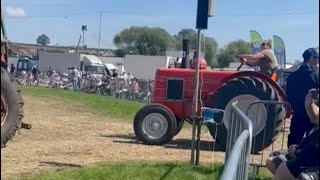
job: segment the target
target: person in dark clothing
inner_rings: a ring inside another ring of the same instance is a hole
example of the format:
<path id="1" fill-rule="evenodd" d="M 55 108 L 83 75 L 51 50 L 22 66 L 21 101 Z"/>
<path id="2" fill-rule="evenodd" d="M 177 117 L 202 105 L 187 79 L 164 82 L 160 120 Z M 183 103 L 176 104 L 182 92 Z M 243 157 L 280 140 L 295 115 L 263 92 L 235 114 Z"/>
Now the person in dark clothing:
<path id="1" fill-rule="evenodd" d="M 269 170 L 274 174 L 281 163 L 293 160 L 300 156 L 301 158 L 301 152 L 306 152 L 306 150 L 314 145 L 318 146 L 319 142 L 319 97 L 318 92 L 319 91 L 315 89 L 311 89 L 308 93 L 305 98 L 304 106 L 307 112 L 309 119 L 313 126 L 313 128 L 310 132 L 305 138 L 303 138 L 299 145 L 292 145 L 287 149 L 289 150 L 283 150 L 272 152 L 266 162 L 266 165 Z M 300 158 L 299 163 L 302 164 L 306 164 L 306 161 L 310 162 L 315 159 L 319 158 L 315 158 L 316 154 L 308 153 L 309 157 L 308 158 L 305 154 L 303 159 Z M 317 164 L 317 162 L 313 162 L 313 164 Z M 312 96 L 314 95 L 318 95 L 318 96 Z"/>
<path id="2" fill-rule="evenodd" d="M 51 77 L 54 73 L 54 69 L 51 67 L 50 66 L 48 76 Z"/>
<path id="3" fill-rule="evenodd" d="M 10 70 L 10 74 L 13 75 L 15 71 L 16 68 L 15 67 L 13 63 L 11 63 Z"/>
<path id="4" fill-rule="evenodd" d="M 274 174 L 275 174 L 277 169 L 281 163 L 285 162 L 292 161 L 296 162 L 299 157 L 299 163 L 302 164 L 306 164 L 306 162 L 310 162 L 310 159 L 315 159 L 315 157 L 312 157 L 314 154 L 310 153 L 307 155 L 311 155 L 311 157 L 306 157 L 304 154 L 305 159 L 300 157 L 302 156 L 303 157 L 303 150 L 305 153 L 305 151 L 318 144 L 319 144 L 319 127 L 315 126 L 305 138 L 303 138 L 299 145 L 292 145 L 287 149 L 289 150 L 283 150 L 272 152 L 266 162 L 266 165 L 269 170 Z M 313 164 L 317 164 L 317 162 L 313 162 Z"/>
<path id="5" fill-rule="evenodd" d="M 104 68 L 105 72 L 105 76 L 106 75 L 111 77 L 112 76 L 110 70 L 106 67 Z"/>
<path id="6" fill-rule="evenodd" d="M 282 162 L 276 169 L 275 176 L 274 180 L 280 180 L 284 179 L 289 180 L 293 180 L 299 177 L 301 179 L 301 174 L 305 177 L 311 176 L 319 178 L 316 174 L 319 174 L 319 118 L 319 99 L 318 90 L 312 89 L 306 94 L 304 105 L 311 123 L 313 123 L 314 128 L 310 132 L 303 140 L 298 146 L 292 145 L 289 153 L 292 157 L 289 159 Z M 314 94 L 318 95 L 315 97 L 312 95 Z"/>
<path id="7" fill-rule="evenodd" d="M 31 72 L 34 78 L 33 79 L 33 85 L 37 85 L 38 86 L 39 85 L 38 76 L 38 72 L 39 74 L 38 69 L 36 65 L 34 65 L 31 70 Z"/>
<path id="8" fill-rule="evenodd" d="M 112 77 L 117 78 L 118 76 L 117 70 L 115 69 L 113 69 L 113 72 Z"/>
<path id="9" fill-rule="evenodd" d="M 310 89 L 319 89 L 319 70 L 316 68 L 319 64 L 319 51 L 315 48 L 308 48 L 303 54 L 304 62 L 297 71 L 294 72 L 288 77 L 287 82 L 286 92 L 288 99 L 288 101 L 291 105 L 293 111 L 293 115 L 291 121 L 290 129 L 290 133 L 288 136 L 288 147 L 294 144 L 299 144 L 305 134 L 309 132 L 313 127 L 309 120 L 306 110 L 304 107 L 304 100 L 306 95 Z"/>

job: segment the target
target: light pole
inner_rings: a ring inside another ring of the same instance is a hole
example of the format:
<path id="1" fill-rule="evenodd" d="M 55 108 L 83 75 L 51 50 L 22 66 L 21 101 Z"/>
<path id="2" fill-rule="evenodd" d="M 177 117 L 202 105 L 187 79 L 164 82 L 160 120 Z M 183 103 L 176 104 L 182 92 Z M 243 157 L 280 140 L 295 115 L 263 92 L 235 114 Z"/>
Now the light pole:
<path id="1" fill-rule="evenodd" d="M 98 47 L 100 53 L 100 48 L 101 34 L 101 23 L 102 15 L 102 11 L 100 11 L 100 15 L 99 26 L 99 34 Z"/>
<path id="2" fill-rule="evenodd" d="M 87 25 L 82 25 L 83 39 L 83 50 L 84 48 L 84 44 L 85 36 L 84 35 L 86 30 L 87 32 Z"/>

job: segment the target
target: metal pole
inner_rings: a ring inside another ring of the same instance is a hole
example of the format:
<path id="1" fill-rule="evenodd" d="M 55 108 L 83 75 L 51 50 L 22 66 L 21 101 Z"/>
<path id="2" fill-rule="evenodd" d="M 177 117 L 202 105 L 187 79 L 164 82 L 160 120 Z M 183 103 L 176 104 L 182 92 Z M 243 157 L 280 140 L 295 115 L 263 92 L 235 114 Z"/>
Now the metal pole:
<path id="1" fill-rule="evenodd" d="M 99 34 L 98 47 L 98 48 L 100 52 L 100 48 L 101 34 L 101 23 L 102 15 L 102 11 L 100 11 L 100 15 L 99 28 Z"/>
<path id="2" fill-rule="evenodd" d="M 82 38 L 83 42 L 83 49 L 85 49 L 84 46 L 84 38 L 85 40 L 84 35 L 85 31 L 83 30 L 82 29 L 83 33 L 83 40 Z"/>
<path id="3" fill-rule="evenodd" d="M 195 153 L 196 137 L 196 133 L 197 127 L 196 129 L 197 123 L 196 124 L 197 118 L 198 102 L 199 90 L 199 61 L 200 57 L 201 41 L 201 31 L 202 30 L 198 29 L 198 40 L 197 47 L 198 45 L 197 52 L 196 64 L 195 77 L 195 90 L 193 99 L 192 114 L 192 120 L 193 118 L 192 125 L 192 132 L 191 151 L 191 163 L 192 165 L 196 165 L 195 162 Z"/>
<path id="4" fill-rule="evenodd" d="M 200 119 L 198 119 L 197 125 L 198 127 L 197 126 L 197 131 L 196 146 L 196 165 L 199 165 L 200 160 L 200 156 L 201 140 L 201 129 L 202 123 Z"/>

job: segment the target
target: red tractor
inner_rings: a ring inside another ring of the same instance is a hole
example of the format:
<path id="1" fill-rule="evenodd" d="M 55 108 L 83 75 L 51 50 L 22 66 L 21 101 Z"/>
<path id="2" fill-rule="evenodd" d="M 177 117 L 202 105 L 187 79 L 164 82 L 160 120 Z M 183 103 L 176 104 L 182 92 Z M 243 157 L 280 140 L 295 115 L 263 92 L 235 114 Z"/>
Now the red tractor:
<path id="1" fill-rule="evenodd" d="M 24 102 L 21 94 L 17 83 L 7 69 L 8 67 L 7 63 L 8 61 L 8 53 L 7 55 L 8 45 L 7 38 L 4 27 L 4 23 L 1 14 L 1 149 L 5 146 L 8 140 L 12 139 L 16 131 L 21 128 L 30 129 L 31 125 L 22 122 L 23 114 L 23 108 Z"/>
<path id="2" fill-rule="evenodd" d="M 192 122 L 192 106 L 195 88 L 195 70 L 191 69 L 167 68 L 169 69 L 158 69 L 156 73 L 152 103 L 144 107 L 138 111 L 134 119 L 134 130 L 138 139 L 145 144 L 152 145 L 161 145 L 166 143 L 179 133 L 183 125 L 184 121 Z M 201 69 L 199 77 L 199 104 L 205 107 L 210 107 L 225 110 L 224 115 L 218 114 L 214 119 L 221 122 L 223 118 L 224 124 L 218 127 L 217 136 L 215 137 L 216 141 L 223 150 L 226 146 L 227 128 L 226 130 L 230 114 L 231 104 L 238 99 L 238 107 L 244 111 L 253 102 L 259 100 L 265 100 L 282 102 L 287 100 L 285 93 L 271 78 L 261 73 L 252 71 L 227 71 L 207 70 Z M 261 105 L 259 108 L 259 114 L 254 118 L 256 121 L 253 125 L 253 134 L 256 139 L 254 149 L 255 152 L 261 151 L 274 142 L 283 125 L 283 121 L 289 114 L 283 106 L 275 105 L 267 107 L 267 105 Z M 214 125 L 207 125 L 211 135 L 215 135 L 216 129 Z M 266 133 L 262 130 L 266 124 Z M 239 70 L 244 63 L 242 60 L 241 66 L 237 69 Z M 200 106 L 197 114 L 200 115 Z M 265 133 L 265 142 L 262 141 Z"/>

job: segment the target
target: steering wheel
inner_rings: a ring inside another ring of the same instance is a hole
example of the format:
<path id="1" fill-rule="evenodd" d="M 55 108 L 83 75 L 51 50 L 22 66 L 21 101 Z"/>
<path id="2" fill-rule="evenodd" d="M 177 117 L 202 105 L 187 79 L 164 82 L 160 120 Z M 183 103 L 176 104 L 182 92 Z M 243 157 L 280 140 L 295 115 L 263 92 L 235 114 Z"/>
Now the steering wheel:
<path id="1" fill-rule="evenodd" d="M 239 70 L 241 69 L 243 65 L 247 65 L 247 66 L 251 67 L 253 66 L 249 64 L 245 61 L 247 60 L 240 57 L 237 55 L 236 56 L 240 61 L 241 64 L 240 65 L 237 69 L 237 71 L 241 71 Z"/>

